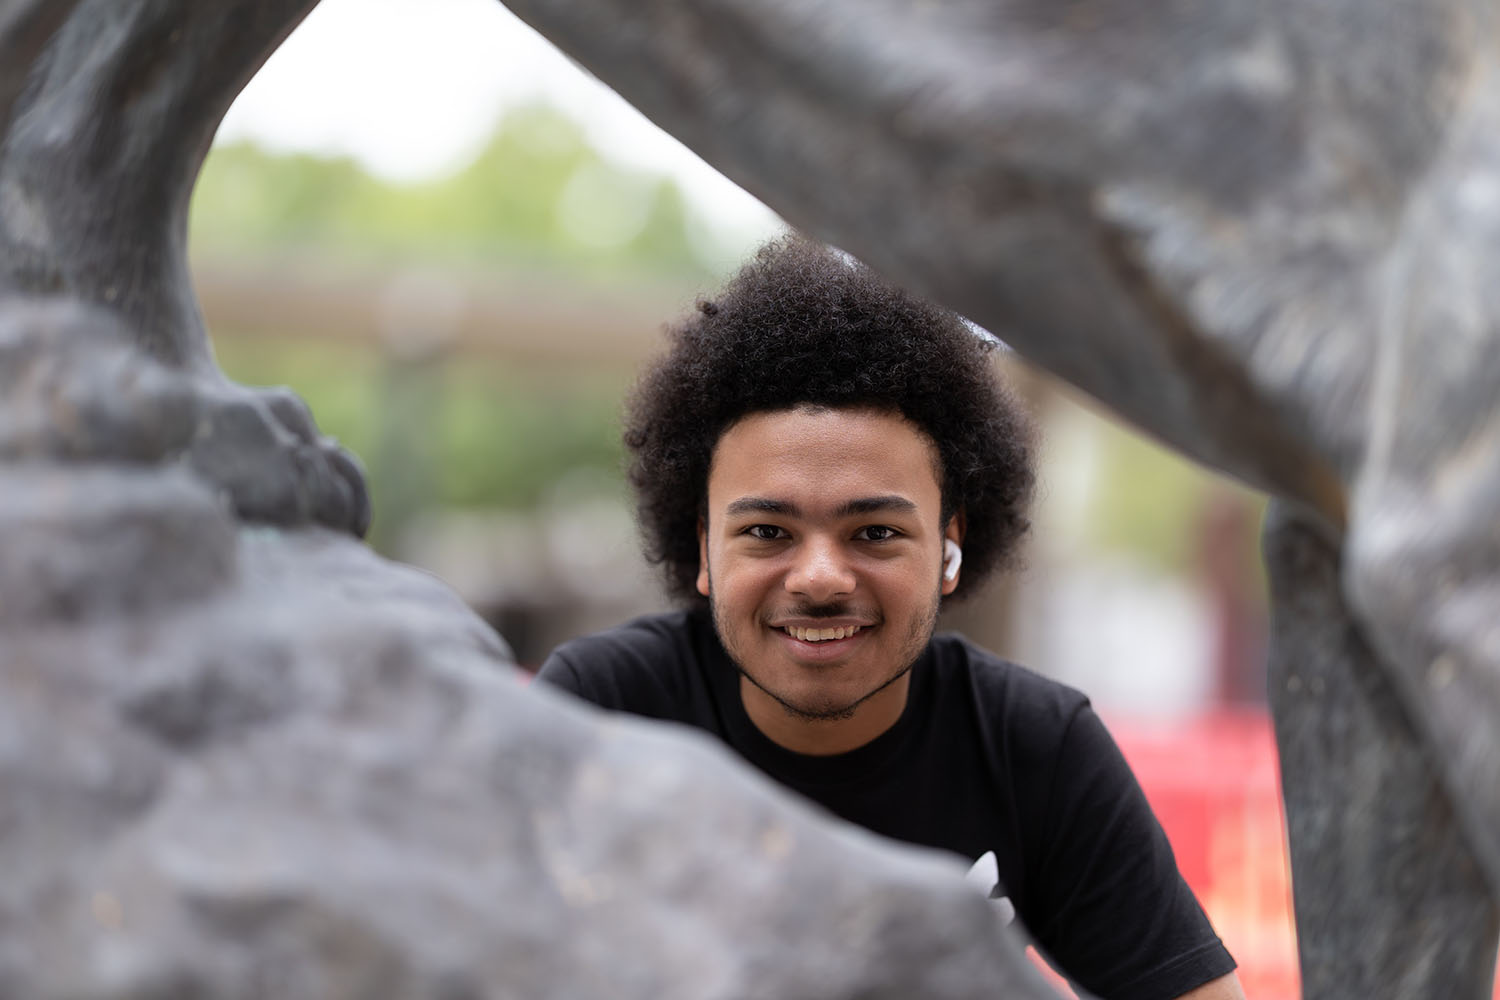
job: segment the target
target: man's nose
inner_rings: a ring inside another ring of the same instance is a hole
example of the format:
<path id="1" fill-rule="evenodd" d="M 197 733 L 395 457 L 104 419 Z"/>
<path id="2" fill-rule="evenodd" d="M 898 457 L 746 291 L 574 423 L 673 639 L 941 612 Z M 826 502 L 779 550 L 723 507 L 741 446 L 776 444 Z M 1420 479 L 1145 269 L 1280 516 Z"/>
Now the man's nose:
<path id="1" fill-rule="evenodd" d="M 855 579 L 851 564 L 839 544 L 829 540 L 809 539 L 799 546 L 794 557 L 794 563 L 786 578 L 785 584 L 788 591 L 805 597 L 814 602 L 819 602 L 850 593 L 855 589 Z"/>

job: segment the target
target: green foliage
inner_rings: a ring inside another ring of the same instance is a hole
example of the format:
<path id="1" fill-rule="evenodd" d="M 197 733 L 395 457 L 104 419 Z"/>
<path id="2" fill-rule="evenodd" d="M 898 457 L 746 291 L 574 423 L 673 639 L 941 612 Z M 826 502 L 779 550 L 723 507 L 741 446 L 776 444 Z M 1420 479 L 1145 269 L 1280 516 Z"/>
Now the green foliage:
<path id="1" fill-rule="evenodd" d="M 354 259 L 495 260 L 595 276 L 645 271 L 699 277 L 707 276 L 692 247 L 681 193 L 674 182 L 613 164 L 588 144 L 578 124 L 550 107 L 535 105 L 508 112 L 476 159 L 452 176 L 422 183 L 396 184 L 372 177 L 351 159 L 272 154 L 243 142 L 211 150 L 194 194 L 190 234 L 195 248 L 260 252 L 313 249 Z"/>
<path id="2" fill-rule="evenodd" d="M 436 419 L 441 500 L 448 505 L 530 507 L 543 499 L 552 483 L 582 466 L 617 476 L 621 467 L 618 410 L 624 387 L 620 378 L 553 374 L 539 378 L 527 373 L 456 364 L 445 369 L 442 410 Z"/>

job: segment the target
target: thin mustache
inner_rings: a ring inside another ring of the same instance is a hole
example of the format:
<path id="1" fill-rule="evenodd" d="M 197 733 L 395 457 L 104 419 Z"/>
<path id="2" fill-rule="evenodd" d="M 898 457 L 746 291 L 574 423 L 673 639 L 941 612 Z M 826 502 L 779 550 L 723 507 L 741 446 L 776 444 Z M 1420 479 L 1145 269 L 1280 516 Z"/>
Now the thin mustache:
<path id="1" fill-rule="evenodd" d="M 864 614 L 846 604 L 828 604 L 826 605 L 807 605 L 792 607 L 781 612 L 777 617 L 786 617 L 810 619 L 856 618 L 869 620 L 871 624 L 879 624 L 884 620 L 881 616 Z"/>

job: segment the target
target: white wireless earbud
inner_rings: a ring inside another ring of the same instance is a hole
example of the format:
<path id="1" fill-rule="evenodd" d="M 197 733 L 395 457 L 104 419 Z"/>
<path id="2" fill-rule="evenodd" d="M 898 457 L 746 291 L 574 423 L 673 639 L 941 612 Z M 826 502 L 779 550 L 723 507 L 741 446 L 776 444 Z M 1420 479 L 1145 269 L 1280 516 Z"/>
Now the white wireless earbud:
<path id="1" fill-rule="evenodd" d="M 962 550 L 952 539 L 944 539 L 944 558 L 943 577 L 945 581 L 952 581 L 957 577 L 962 561 Z"/>

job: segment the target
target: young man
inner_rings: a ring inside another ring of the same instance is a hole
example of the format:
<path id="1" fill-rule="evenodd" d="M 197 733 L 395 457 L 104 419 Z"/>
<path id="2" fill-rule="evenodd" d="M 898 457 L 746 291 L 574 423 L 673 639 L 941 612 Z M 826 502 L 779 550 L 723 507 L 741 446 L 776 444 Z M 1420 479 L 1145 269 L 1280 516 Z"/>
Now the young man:
<path id="1" fill-rule="evenodd" d="M 543 664 L 539 677 L 601 706 L 706 728 L 772 777 L 854 823 L 903 841 L 954 851 L 971 860 L 993 853 L 1004 892 L 1038 944 L 1071 979 L 1100 997 L 1133 1000 L 1242 998 L 1231 960 L 1177 871 L 1169 845 L 1123 759 L 1082 694 L 986 653 L 958 636 L 933 636 L 939 606 L 1008 561 L 1025 530 L 1033 478 L 1027 423 L 993 376 L 987 342 L 955 316 L 905 294 L 827 248 L 790 237 L 767 247 L 716 297 L 673 331 L 673 346 L 643 377 L 629 406 L 625 436 L 648 558 L 663 565 L 668 585 L 689 607 L 564 644 Z"/>

